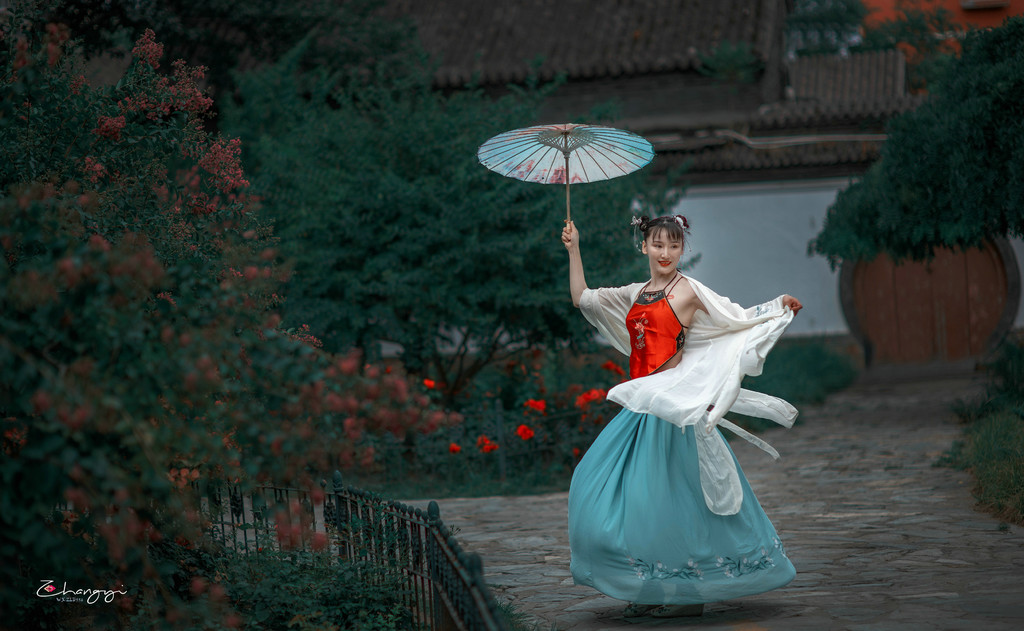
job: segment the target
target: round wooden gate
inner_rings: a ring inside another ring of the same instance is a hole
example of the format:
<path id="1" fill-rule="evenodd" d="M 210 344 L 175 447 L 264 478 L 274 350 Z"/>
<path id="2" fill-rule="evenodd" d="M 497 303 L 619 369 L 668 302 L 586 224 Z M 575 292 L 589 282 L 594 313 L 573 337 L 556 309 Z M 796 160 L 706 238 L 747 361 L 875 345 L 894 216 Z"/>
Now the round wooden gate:
<path id="1" fill-rule="evenodd" d="M 937 249 L 931 262 L 907 262 L 897 265 L 885 253 L 868 262 L 844 263 L 841 274 L 840 290 L 844 313 L 851 331 L 864 344 L 866 361 L 879 363 L 920 362 L 962 359 L 983 354 L 995 346 L 1009 330 L 1015 320 L 1020 297 L 1020 276 L 1015 255 L 1008 242 L 998 239 L 979 248 L 964 250 Z"/>

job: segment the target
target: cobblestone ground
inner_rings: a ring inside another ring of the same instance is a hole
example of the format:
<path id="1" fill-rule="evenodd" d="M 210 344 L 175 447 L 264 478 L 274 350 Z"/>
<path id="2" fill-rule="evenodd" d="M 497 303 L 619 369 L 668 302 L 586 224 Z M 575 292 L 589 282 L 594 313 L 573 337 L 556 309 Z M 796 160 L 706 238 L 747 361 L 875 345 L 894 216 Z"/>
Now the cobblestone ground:
<path id="1" fill-rule="evenodd" d="M 486 577 L 498 599 L 511 602 L 543 630 L 586 631 L 648 627 L 719 629 L 852 630 L 1024 630 L 1024 528 L 1009 526 L 975 510 L 969 474 L 933 465 L 961 433 L 949 406 L 958 399 L 981 393 L 981 380 L 970 373 L 913 375 L 872 372 L 848 390 L 830 397 L 826 404 L 802 409 L 802 421 L 791 430 L 771 430 L 767 437 L 784 456 L 776 463 L 752 447 L 736 443 L 737 455 L 754 490 L 777 529 L 798 572 L 795 581 L 779 590 L 738 600 L 707 604 L 703 617 L 694 619 L 622 618 L 623 603 L 588 588 L 574 586 L 569 571 L 565 493 L 533 496 L 439 500 L 443 521 L 456 528 L 463 548 L 482 555 Z"/>

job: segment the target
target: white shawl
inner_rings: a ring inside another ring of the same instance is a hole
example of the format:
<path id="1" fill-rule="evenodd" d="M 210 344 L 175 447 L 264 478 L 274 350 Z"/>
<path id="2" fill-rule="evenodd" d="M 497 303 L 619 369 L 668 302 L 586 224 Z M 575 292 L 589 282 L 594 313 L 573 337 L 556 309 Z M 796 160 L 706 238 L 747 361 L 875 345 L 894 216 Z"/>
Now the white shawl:
<path id="1" fill-rule="evenodd" d="M 681 427 L 695 425 L 702 488 L 707 506 L 716 514 L 729 515 L 737 513 L 742 503 L 742 490 L 735 463 L 716 425 L 731 430 L 778 459 L 779 453 L 767 443 L 723 418 L 727 411 L 765 418 L 791 428 L 798 411 L 785 400 L 740 388 L 744 375 L 760 375 L 765 358 L 793 318 L 793 310 L 782 306 L 782 296 L 747 310 L 717 294 L 692 278 L 684 276 L 708 311 L 698 310 L 686 332 L 684 351 L 677 366 L 654 374 L 624 382 L 611 389 L 607 398 L 636 413 L 648 413 Z M 630 339 L 626 324 L 626 316 L 645 282 L 622 287 L 584 290 L 579 305 L 584 316 L 616 349 L 626 355 L 630 354 Z"/>

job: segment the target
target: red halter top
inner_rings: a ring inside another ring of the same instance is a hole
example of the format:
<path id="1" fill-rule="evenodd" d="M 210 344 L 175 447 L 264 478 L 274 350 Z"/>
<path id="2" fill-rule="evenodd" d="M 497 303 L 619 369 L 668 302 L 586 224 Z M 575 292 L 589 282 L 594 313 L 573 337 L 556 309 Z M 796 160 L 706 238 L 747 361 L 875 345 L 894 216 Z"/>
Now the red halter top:
<path id="1" fill-rule="evenodd" d="M 671 291 L 682 278 L 681 276 L 665 289 L 652 292 L 642 290 L 626 316 L 626 325 L 631 337 L 630 372 L 631 379 L 649 375 L 677 353 L 685 341 L 685 328 L 678 319 L 667 298 Z"/>

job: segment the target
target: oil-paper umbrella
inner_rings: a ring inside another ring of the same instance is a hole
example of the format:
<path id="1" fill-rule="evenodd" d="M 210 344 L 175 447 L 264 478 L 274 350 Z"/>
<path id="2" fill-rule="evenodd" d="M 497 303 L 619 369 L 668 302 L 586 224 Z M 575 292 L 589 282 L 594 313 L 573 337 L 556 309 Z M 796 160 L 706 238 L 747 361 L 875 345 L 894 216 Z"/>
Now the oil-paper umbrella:
<path id="1" fill-rule="evenodd" d="M 530 182 L 566 185 L 566 221 L 571 220 L 570 201 L 570 184 L 606 180 L 633 172 L 647 165 L 654 157 L 653 147 L 646 139 L 627 131 L 609 127 L 580 124 L 556 124 L 529 127 L 505 132 L 493 137 L 478 148 L 478 159 L 486 167 L 502 175 Z"/>

